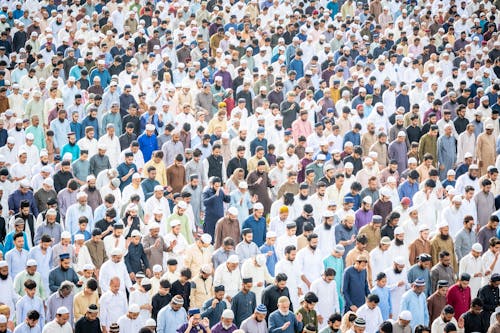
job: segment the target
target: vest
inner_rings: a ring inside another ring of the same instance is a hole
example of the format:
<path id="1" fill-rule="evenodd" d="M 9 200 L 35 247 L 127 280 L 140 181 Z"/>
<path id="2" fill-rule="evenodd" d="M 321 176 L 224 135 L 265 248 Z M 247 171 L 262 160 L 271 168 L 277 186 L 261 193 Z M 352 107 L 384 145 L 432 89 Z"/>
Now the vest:
<path id="1" fill-rule="evenodd" d="M 208 165 L 209 166 L 208 171 L 208 177 L 218 177 L 222 180 L 223 179 L 222 174 L 223 159 L 221 155 L 217 157 L 212 154 L 211 155 L 207 157 Z"/>

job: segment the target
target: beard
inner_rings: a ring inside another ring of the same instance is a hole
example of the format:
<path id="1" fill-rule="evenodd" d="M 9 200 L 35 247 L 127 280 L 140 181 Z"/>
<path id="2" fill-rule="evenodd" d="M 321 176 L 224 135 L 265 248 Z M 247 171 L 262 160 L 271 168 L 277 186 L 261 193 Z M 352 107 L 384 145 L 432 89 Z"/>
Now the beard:
<path id="1" fill-rule="evenodd" d="M 307 201 L 308 196 L 306 196 L 308 195 L 304 196 L 301 194 L 299 194 L 300 199 L 305 201 L 306 199 Z"/>
<path id="2" fill-rule="evenodd" d="M 441 234 L 440 235 L 441 240 L 445 241 L 449 239 L 449 235 L 445 235 Z"/>
<path id="3" fill-rule="evenodd" d="M 89 184 L 88 188 L 89 192 L 93 192 L 96 191 L 96 187 L 94 186 L 90 186 Z"/>
<path id="4" fill-rule="evenodd" d="M 6 280 L 7 279 L 9 275 L 7 274 L 3 275 L 5 274 L 0 274 L 0 279 L 2 280 Z"/>
<path id="5" fill-rule="evenodd" d="M 403 271 L 397 268 L 393 268 L 394 273 L 399 274 Z"/>
<path id="6" fill-rule="evenodd" d="M 275 125 L 275 128 L 279 131 L 284 127 Z"/>
<path id="7" fill-rule="evenodd" d="M 317 248 L 317 246 L 309 245 L 309 246 L 314 252 Z"/>
<path id="8" fill-rule="evenodd" d="M 331 230 L 332 226 L 331 224 L 325 223 L 324 222 L 324 226 L 325 230 Z"/>
<path id="9" fill-rule="evenodd" d="M 395 240 L 395 244 L 396 246 L 400 246 L 404 245 L 404 240 L 400 240 L 396 238 L 393 240 Z"/>

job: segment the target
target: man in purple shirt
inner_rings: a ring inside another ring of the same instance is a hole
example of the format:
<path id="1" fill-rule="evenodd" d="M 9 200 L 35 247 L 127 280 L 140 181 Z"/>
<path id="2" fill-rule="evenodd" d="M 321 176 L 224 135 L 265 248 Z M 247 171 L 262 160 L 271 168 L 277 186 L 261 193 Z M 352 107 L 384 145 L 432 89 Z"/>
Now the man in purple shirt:
<path id="1" fill-rule="evenodd" d="M 372 219 L 373 215 L 373 212 L 371 208 L 372 202 L 372 198 L 369 196 L 367 196 L 363 198 L 361 206 L 356 212 L 355 215 L 355 225 L 358 230 L 362 227 L 370 223 Z"/>

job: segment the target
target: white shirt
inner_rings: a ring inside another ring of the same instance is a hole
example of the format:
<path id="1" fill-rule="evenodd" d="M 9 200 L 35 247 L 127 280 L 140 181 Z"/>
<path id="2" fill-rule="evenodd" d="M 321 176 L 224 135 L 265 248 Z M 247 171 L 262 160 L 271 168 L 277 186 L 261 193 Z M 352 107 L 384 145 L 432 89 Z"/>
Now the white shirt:
<path id="1" fill-rule="evenodd" d="M 91 141 L 86 137 L 80 139 L 77 143 L 78 147 L 79 145 L 80 150 L 88 150 L 88 155 L 89 159 L 96 154 L 97 154 L 97 146 L 98 142 L 94 137 Z"/>
<path id="2" fill-rule="evenodd" d="M 0 302 L 6 305 L 11 309 L 12 309 L 10 317 L 10 320 L 13 320 L 15 313 L 14 308 L 15 310 L 15 305 L 20 297 L 15 292 L 13 287 L 13 283 L 11 278 L 10 276 L 5 280 L 0 280 L 0 290 L 2 290 L 5 292 L 0 293 Z"/>
<path id="3" fill-rule="evenodd" d="M 119 292 L 115 294 L 110 291 L 106 291 L 108 292 L 103 293 L 99 301 L 100 305 L 100 312 L 99 316 L 101 325 L 104 326 L 109 330 L 109 328 L 112 323 L 116 323 L 119 318 L 123 315 L 127 313 L 128 309 L 127 303 L 127 299 L 124 293 Z M 109 282 L 108 285 L 109 288 Z"/>
<path id="4" fill-rule="evenodd" d="M 297 237 L 295 234 L 289 237 L 286 233 L 278 237 L 276 243 L 276 253 L 279 260 L 283 259 L 285 258 L 285 254 L 284 252 L 286 247 L 290 245 L 294 245 L 297 249 Z"/>
<path id="5" fill-rule="evenodd" d="M 383 272 L 387 268 L 392 266 L 393 260 L 392 254 L 389 250 L 383 251 L 378 247 L 370 251 L 370 262 L 372 277 L 372 281 L 375 281 L 378 273 Z"/>
<path id="6" fill-rule="evenodd" d="M 277 262 L 275 269 L 275 275 L 282 273 L 286 274 L 288 278 L 287 281 L 287 286 L 289 290 L 291 300 L 294 309 L 298 309 L 298 288 L 300 288 L 302 283 L 300 276 L 300 269 L 296 261 L 291 261 L 284 259 Z"/>
<path id="7" fill-rule="evenodd" d="M 125 253 L 126 249 L 126 243 L 125 239 L 123 235 L 118 238 L 118 239 L 112 234 L 109 236 L 104 238 L 103 243 L 104 241 L 105 250 L 108 257 L 109 258 L 111 258 L 111 252 L 114 248 L 118 248 L 122 250 L 122 253 Z"/>
<path id="8" fill-rule="evenodd" d="M 146 305 L 147 304 L 151 304 L 151 297 L 149 293 L 147 292 L 143 292 L 139 290 L 134 290 L 134 291 L 130 293 L 129 304 L 136 304 L 140 306 Z M 141 326 L 140 325 L 139 330 L 145 323 L 147 319 L 151 317 L 151 313 L 150 311 L 145 309 L 141 309 L 138 317 L 137 320 Z M 135 333 L 137 331 L 131 331 Z M 132 322 L 135 323 L 135 321 Z"/>
<path id="9" fill-rule="evenodd" d="M 339 298 L 337 292 L 337 287 L 335 279 L 329 283 L 325 281 L 323 277 L 321 277 L 311 283 L 310 291 L 315 293 L 317 295 L 321 295 L 318 298 L 318 302 L 316 305 L 316 309 L 317 313 L 323 317 L 323 322 L 319 328 L 326 327 L 328 323 L 328 319 L 331 314 L 336 312 L 340 312 L 339 302 Z"/>
<path id="10" fill-rule="evenodd" d="M 392 307 L 393 318 L 396 318 L 400 311 L 400 302 L 403 295 L 409 288 L 407 276 L 407 271 L 405 267 L 400 274 L 394 272 L 393 267 L 388 267 L 384 272 L 387 277 L 387 287 L 389 288 Z M 398 286 L 398 283 L 402 281 L 406 282 L 403 286 Z"/>
<path id="11" fill-rule="evenodd" d="M 484 275 L 483 264 L 483 259 L 480 255 L 477 259 L 470 253 L 463 257 L 460 261 L 459 270 L 459 276 L 463 273 L 467 273 L 471 275 L 469 286 L 471 289 L 471 294 L 472 298 L 476 297 L 478 291 L 481 287 L 483 278 L 481 277 L 474 277 L 475 274 L 480 273 Z"/>
<path id="12" fill-rule="evenodd" d="M 455 189 L 458 195 L 459 194 L 464 194 L 465 192 L 465 187 L 468 185 L 474 187 L 475 193 L 479 192 L 480 191 L 479 180 L 478 182 L 479 177 L 478 176 L 475 180 L 471 180 L 468 173 L 462 174 L 464 175 L 459 176 L 456 182 Z"/>
<path id="13" fill-rule="evenodd" d="M 307 246 L 297 252 L 296 261 L 298 265 L 300 272 L 311 282 L 321 277 L 324 270 L 323 261 L 322 262 L 323 257 L 320 249 L 318 247 L 314 252 Z"/>
<path id="14" fill-rule="evenodd" d="M 445 208 L 442 212 L 441 217 L 444 221 L 448 222 L 449 228 L 449 233 L 453 239 L 454 240 L 457 233 L 462 229 L 463 225 L 463 219 L 464 215 L 461 206 L 458 210 L 452 203 L 452 206 L 449 206 Z"/>
<path id="15" fill-rule="evenodd" d="M 110 137 L 107 133 L 102 136 L 98 139 L 98 144 L 102 144 L 107 147 L 106 148 L 106 154 L 109 158 L 110 163 L 113 168 L 116 168 L 120 159 L 120 152 L 121 154 L 120 143 L 118 137 L 119 136 L 113 135 L 113 138 L 110 138 Z"/>
<path id="16" fill-rule="evenodd" d="M 318 234 L 318 248 L 321 252 L 321 253 L 325 255 L 329 255 L 333 250 L 336 244 L 335 235 L 335 230 L 333 224 L 330 229 L 326 229 L 323 223 L 319 225 L 314 229 L 314 233 Z"/>
<path id="17" fill-rule="evenodd" d="M 120 328 L 120 333 L 134 333 L 138 332 L 142 328 L 143 324 L 139 316 L 137 319 L 133 320 L 131 319 L 125 314 L 118 319 L 118 324 Z"/>
<path id="18" fill-rule="evenodd" d="M 257 300 L 261 300 L 262 292 L 265 287 L 265 283 L 271 284 L 273 281 L 273 279 L 269 273 L 265 264 L 261 266 L 256 266 L 253 258 L 248 258 L 243 264 L 241 270 L 242 277 L 247 278 L 252 276 L 253 281 L 253 285 L 251 291 L 255 293 Z M 257 286 L 260 281 L 264 284 L 261 286 Z"/>
<path id="19" fill-rule="evenodd" d="M 62 326 L 55 321 L 57 320 L 53 320 L 45 325 L 42 331 L 42 333 L 72 333 L 73 331 L 71 325 L 68 320 L 63 326 Z"/>
<path id="20" fill-rule="evenodd" d="M 241 283 L 241 277 L 239 267 L 230 272 L 228 269 L 226 264 L 220 264 L 215 271 L 213 283 L 214 286 L 221 285 L 225 285 L 225 295 L 232 297 L 239 291 Z"/>
<path id="21" fill-rule="evenodd" d="M 119 263 L 115 263 L 110 259 L 101 266 L 99 277 L 99 284 L 103 292 L 109 291 L 109 284 L 110 280 L 114 277 L 118 277 L 120 280 L 120 292 L 125 294 L 125 288 L 132 288 L 132 283 L 128 274 L 128 271 L 122 259 Z"/>
<path id="22" fill-rule="evenodd" d="M 281 236 L 286 234 L 286 226 L 289 221 L 288 219 L 284 221 L 281 220 L 279 216 L 276 216 L 271 219 L 269 226 L 269 231 L 273 231 L 276 233 L 277 237 L 281 237 Z"/>
<path id="23" fill-rule="evenodd" d="M 356 315 L 366 320 L 366 324 L 365 333 L 373 333 L 377 332 L 380 325 L 383 321 L 382 315 L 379 307 L 377 305 L 374 309 L 370 309 L 365 303 L 357 310 Z"/>

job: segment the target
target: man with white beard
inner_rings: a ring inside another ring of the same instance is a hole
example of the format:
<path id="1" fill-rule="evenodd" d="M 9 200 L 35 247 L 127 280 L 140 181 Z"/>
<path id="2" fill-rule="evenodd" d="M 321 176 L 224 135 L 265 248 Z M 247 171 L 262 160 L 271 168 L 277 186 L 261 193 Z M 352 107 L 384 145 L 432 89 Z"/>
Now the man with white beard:
<path id="1" fill-rule="evenodd" d="M 408 261 L 407 256 L 395 256 L 392 268 L 387 268 L 384 272 L 387 278 L 387 287 L 389 287 L 392 306 L 392 318 L 396 318 L 396 317 L 400 312 L 400 301 L 404 293 L 409 289 L 409 285 L 407 277 L 407 272 L 405 266 L 405 262 Z"/>
<path id="2" fill-rule="evenodd" d="M 390 266 L 391 262 L 392 262 L 391 253 L 389 249 L 391 242 L 390 237 L 384 236 L 380 241 L 379 246 L 370 252 L 370 264 L 372 276 L 372 281 L 376 281 L 376 277 L 379 272 L 383 272 L 385 268 Z"/>
<path id="3" fill-rule="evenodd" d="M 296 223 L 292 221 L 292 222 L 287 223 L 286 228 L 286 233 L 278 237 L 276 243 L 276 251 L 278 259 L 281 260 L 286 257 L 285 253 L 288 246 L 293 246 L 297 249 Z"/>
<path id="4" fill-rule="evenodd" d="M 452 204 L 444 209 L 441 215 L 441 219 L 447 222 L 449 226 L 449 233 L 452 237 L 455 241 L 455 237 L 462 228 L 464 215 L 461 209 L 462 199 L 461 195 L 455 195 L 452 200 Z"/>
<path id="5" fill-rule="evenodd" d="M 336 271 L 332 268 L 326 268 L 322 276 L 322 277 L 312 282 L 311 286 L 310 291 L 317 295 L 321 295 L 317 304 L 316 305 L 316 310 L 318 315 L 319 329 L 327 326 L 329 317 L 332 313 L 336 313 L 341 311 L 339 305 L 339 298 L 337 292 L 337 287 L 335 279 Z"/>
<path id="6" fill-rule="evenodd" d="M 336 243 L 335 238 L 335 231 L 333 227 L 334 219 L 334 215 L 332 211 L 328 210 L 324 210 L 322 214 L 322 218 L 323 222 L 314 229 L 314 233 L 318 234 L 319 242 L 318 246 L 320 250 L 323 254 L 331 253 L 333 250 Z"/>
<path id="7" fill-rule="evenodd" d="M 408 245 L 405 241 L 405 235 L 403 227 L 397 226 L 394 231 L 394 238 L 391 243 L 389 250 L 391 257 L 395 258 L 399 256 L 403 257 L 405 260 L 405 266 L 408 267 L 410 266 L 409 259 L 409 254 Z"/>
<path id="8" fill-rule="evenodd" d="M 284 258 L 279 261 L 278 262 L 275 267 L 275 276 L 283 272 L 288 277 L 287 282 L 287 286 L 290 294 L 290 298 L 294 309 L 299 309 L 299 296 L 303 294 L 301 286 L 300 270 L 299 266 L 295 261 L 296 256 L 297 252 L 296 247 L 297 246 L 291 245 L 285 247 L 284 254 Z"/>

